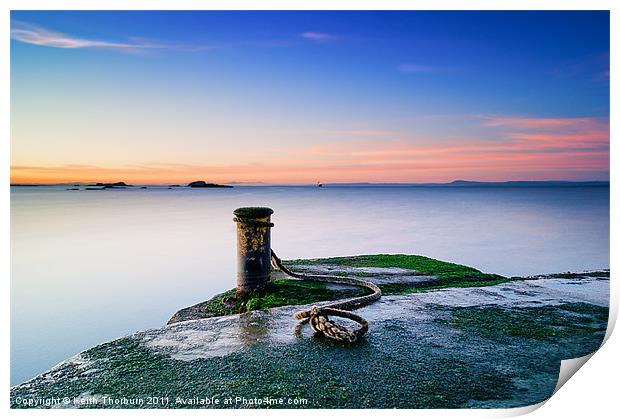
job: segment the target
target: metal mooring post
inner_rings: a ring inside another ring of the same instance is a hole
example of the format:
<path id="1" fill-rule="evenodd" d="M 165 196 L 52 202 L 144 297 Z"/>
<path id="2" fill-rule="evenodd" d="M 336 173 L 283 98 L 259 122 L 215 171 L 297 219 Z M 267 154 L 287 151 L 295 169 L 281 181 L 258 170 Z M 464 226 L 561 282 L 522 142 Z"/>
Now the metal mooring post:
<path id="1" fill-rule="evenodd" d="M 245 207 L 237 209 L 233 212 L 235 216 L 234 220 L 237 224 L 238 263 L 236 295 L 246 295 L 253 292 L 262 292 L 270 283 L 271 258 L 270 235 L 270 228 L 274 226 L 270 221 L 270 216 L 274 213 L 272 209 L 264 207 Z"/>

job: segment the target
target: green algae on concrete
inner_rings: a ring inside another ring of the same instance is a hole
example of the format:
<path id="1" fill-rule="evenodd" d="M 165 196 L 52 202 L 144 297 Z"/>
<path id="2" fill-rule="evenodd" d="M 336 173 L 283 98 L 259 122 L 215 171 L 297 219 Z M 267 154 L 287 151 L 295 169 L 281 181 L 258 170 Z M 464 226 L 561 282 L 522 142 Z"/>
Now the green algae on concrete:
<path id="1" fill-rule="evenodd" d="M 355 290 L 336 290 L 330 289 L 323 283 L 315 281 L 293 280 L 280 278 L 273 281 L 273 285 L 264 293 L 250 294 L 244 299 L 236 298 L 234 289 L 225 292 L 217 295 L 205 303 L 205 309 L 217 315 L 223 315 L 239 313 L 288 305 L 298 305 L 309 304 L 314 302 L 332 300 L 349 296 L 365 295 L 371 291 L 365 289 Z"/>
<path id="2" fill-rule="evenodd" d="M 605 335 L 608 316 L 608 308 L 586 303 L 567 303 L 554 306 L 545 306 L 534 309 L 491 307 L 463 307 L 451 309 L 451 319 L 447 320 L 436 319 L 446 323 L 450 326 L 468 333 L 492 339 L 504 339 L 508 337 L 517 337 L 547 341 L 560 337 L 575 336 L 581 334 L 599 338 Z"/>
<path id="3" fill-rule="evenodd" d="M 554 306 L 518 308 L 518 316 L 525 319 L 531 333 L 515 332 L 512 311 L 500 312 L 494 306 L 465 308 L 429 305 L 421 318 L 396 318 L 375 323 L 372 333 L 353 347 L 320 338 L 296 339 L 292 345 L 250 345 L 243 351 L 214 357 L 180 360 L 149 348 L 139 335 L 126 337 L 97 346 L 80 355 L 84 367 L 76 368 L 68 364 L 53 373 L 54 379 L 43 378 L 11 390 L 11 404 L 13 408 L 29 407 L 17 402 L 24 399 L 70 398 L 89 395 L 99 399 L 99 404 L 78 406 L 85 408 L 118 407 L 131 408 L 254 407 L 337 408 L 425 408 L 516 407 L 541 402 L 552 394 L 555 383 L 547 378 L 557 377 L 560 360 L 582 356 L 598 348 L 604 333 L 604 308 L 586 304 L 570 304 Z M 282 398 L 288 400 L 304 400 L 297 405 L 192 405 L 183 401 L 204 397 L 222 400 L 239 397 L 250 399 Z M 157 404 L 102 405 L 103 396 L 111 399 L 158 400 Z M 564 333 L 548 333 L 559 318 L 572 319 L 573 327 Z M 488 326 L 479 320 L 499 316 L 503 318 Z M 465 324 L 448 319 L 476 318 L 477 322 Z"/>
<path id="4" fill-rule="evenodd" d="M 473 398 L 484 400 L 508 397 L 513 389 L 510 376 L 496 372 L 489 368 L 481 368 L 478 372 L 461 360 L 448 360 L 442 357 L 433 358 L 426 350 L 412 356 L 406 354 L 388 353 L 381 357 L 376 357 L 370 345 L 357 345 L 354 357 L 349 356 L 350 349 L 324 341 L 309 341 L 290 347 L 279 347 L 270 349 L 255 347 L 241 354 L 183 362 L 149 351 L 132 338 L 123 338 L 88 351 L 83 355 L 95 364 L 99 372 L 94 374 L 91 380 L 64 379 L 42 388 L 36 394 L 36 398 L 69 397 L 80 395 L 106 396 L 111 399 L 146 400 L 150 397 L 167 400 L 166 404 L 111 406 L 129 408 L 184 408 L 196 406 L 186 405 L 178 401 L 201 397 L 224 399 L 241 395 L 250 399 L 282 398 L 303 400 L 296 406 L 236 406 L 241 407 L 296 407 L 309 408 L 332 407 L 349 408 L 372 407 L 410 407 L 445 408 L 459 406 Z M 359 369 L 360 359 L 366 359 L 363 381 L 356 373 L 344 375 L 337 373 L 341 364 L 353 372 Z M 394 387 L 392 392 L 376 391 L 389 379 L 408 384 Z M 27 407 L 15 403 L 16 398 L 33 396 L 30 392 L 13 391 L 11 401 L 14 408 Z M 465 386 L 460 385 L 461 377 L 470 376 L 475 372 L 476 376 Z M 421 362 L 433 371 L 433 375 L 418 368 Z M 88 408 L 107 406 L 98 404 L 81 406 Z M 397 334 L 405 332 L 397 328 L 392 331 Z M 201 407 L 226 407 L 213 405 Z"/>
<path id="5" fill-rule="evenodd" d="M 405 283 L 382 284 L 381 289 L 384 295 L 395 295 L 422 292 L 427 292 L 440 289 L 449 288 L 457 288 L 482 287 L 496 285 L 515 279 L 510 279 L 494 274 L 481 274 L 485 276 L 481 278 L 474 278 L 474 277 L 459 279 L 446 279 L 440 280 L 435 283 L 409 284 Z"/>
<path id="6" fill-rule="evenodd" d="M 439 260 L 419 255 L 393 254 L 377 254 L 375 255 L 365 255 L 327 258 L 294 260 L 286 261 L 286 265 L 301 265 L 328 264 L 349 267 L 397 268 L 414 270 L 424 274 L 437 276 L 442 280 L 461 280 L 463 281 L 488 279 L 502 277 L 492 274 L 486 274 L 474 268 L 467 266 Z"/>
<path id="7" fill-rule="evenodd" d="M 435 276 L 437 281 L 418 283 L 384 283 L 380 285 L 383 295 L 394 295 L 428 291 L 451 287 L 477 287 L 495 285 L 508 281 L 508 278 L 495 274 L 484 273 L 474 268 L 417 255 L 391 254 L 380 254 L 316 259 L 307 259 L 283 261 L 285 265 L 292 268 L 322 265 L 351 268 L 396 268 L 414 271 L 421 275 Z M 304 281 L 281 277 L 276 277 L 269 288 L 260 293 L 247 295 L 242 297 L 236 296 L 234 288 L 218 295 L 205 302 L 179 311 L 170 319 L 169 324 L 186 320 L 239 313 L 288 305 L 299 305 L 364 295 L 370 291 L 365 289 L 329 288 L 322 282 L 308 280 Z M 370 276 L 377 275 L 362 272 L 346 272 L 346 275 Z"/>
<path id="8" fill-rule="evenodd" d="M 250 293 L 241 297 L 236 294 L 236 290 L 232 289 L 216 295 L 207 301 L 178 311 L 168 322 L 168 324 L 189 320 L 249 312 L 255 310 L 291 305 L 309 304 L 314 302 L 332 300 L 367 294 L 369 291 L 365 289 L 354 289 L 336 290 L 328 288 L 324 282 L 310 281 L 281 278 L 275 278 L 269 287 L 259 293 Z"/>

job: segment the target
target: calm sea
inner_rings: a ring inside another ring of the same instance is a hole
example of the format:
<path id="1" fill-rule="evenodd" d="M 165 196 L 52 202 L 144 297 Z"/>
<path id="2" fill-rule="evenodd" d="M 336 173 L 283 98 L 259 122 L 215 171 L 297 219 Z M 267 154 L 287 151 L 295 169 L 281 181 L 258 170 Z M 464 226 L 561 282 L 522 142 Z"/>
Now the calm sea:
<path id="1" fill-rule="evenodd" d="M 380 253 L 413 253 L 454 262 L 505 275 L 518 275 L 609 268 L 609 187 L 451 188 L 395 187 L 237 187 L 231 189 L 173 189 L 161 188 L 89 191 L 68 191 L 63 187 L 11 187 L 11 384 L 22 382 L 89 347 L 134 331 L 163 325 L 177 309 L 206 300 L 214 294 L 234 287 L 236 246 L 232 210 L 242 206 L 268 206 L 274 209 L 271 246 L 285 259 Z"/>

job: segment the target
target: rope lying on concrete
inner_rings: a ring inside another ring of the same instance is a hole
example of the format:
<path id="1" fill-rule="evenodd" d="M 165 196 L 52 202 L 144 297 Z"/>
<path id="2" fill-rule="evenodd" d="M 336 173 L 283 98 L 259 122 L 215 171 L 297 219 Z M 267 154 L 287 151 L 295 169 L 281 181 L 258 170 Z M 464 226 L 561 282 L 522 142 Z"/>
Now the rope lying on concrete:
<path id="1" fill-rule="evenodd" d="M 357 278 L 322 275 L 310 275 L 295 273 L 286 268 L 273 250 L 271 250 L 271 260 L 273 267 L 294 278 L 305 280 L 309 280 L 364 287 L 370 289 L 373 293 L 365 296 L 350 298 L 319 306 L 313 305 L 311 309 L 295 312 L 294 317 L 298 320 L 303 320 L 302 325 L 308 321 L 314 331 L 336 340 L 352 343 L 364 335 L 368 330 L 368 321 L 360 316 L 348 311 L 371 303 L 381 298 L 381 289 L 372 282 Z M 330 321 L 328 315 L 347 318 L 360 324 L 360 328 L 353 330 Z"/>

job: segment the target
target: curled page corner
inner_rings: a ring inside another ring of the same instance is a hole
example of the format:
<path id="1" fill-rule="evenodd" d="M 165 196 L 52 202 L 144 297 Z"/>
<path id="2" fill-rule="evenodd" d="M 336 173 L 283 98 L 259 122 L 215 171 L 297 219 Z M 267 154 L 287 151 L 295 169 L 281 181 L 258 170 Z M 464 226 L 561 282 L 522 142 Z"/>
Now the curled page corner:
<path id="1" fill-rule="evenodd" d="M 585 364 L 593 355 L 594 355 L 595 351 L 593 353 L 577 358 L 562 360 L 561 362 L 559 374 L 557 383 L 553 393 L 554 394 Z"/>
<path id="2" fill-rule="evenodd" d="M 526 406 L 504 410 L 505 416 L 500 414 L 500 417 L 512 417 L 521 416 L 533 412 L 548 402 L 553 396 L 596 352 L 596 351 L 582 357 L 563 360 L 561 362 L 558 380 L 555 389 L 550 397 L 538 403 Z"/>
<path id="3" fill-rule="evenodd" d="M 506 409 L 497 409 L 497 417 L 513 417 L 522 416 L 530 413 L 536 410 L 544 405 L 548 400 L 544 400 L 534 404 L 521 407 L 510 408 Z"/>

